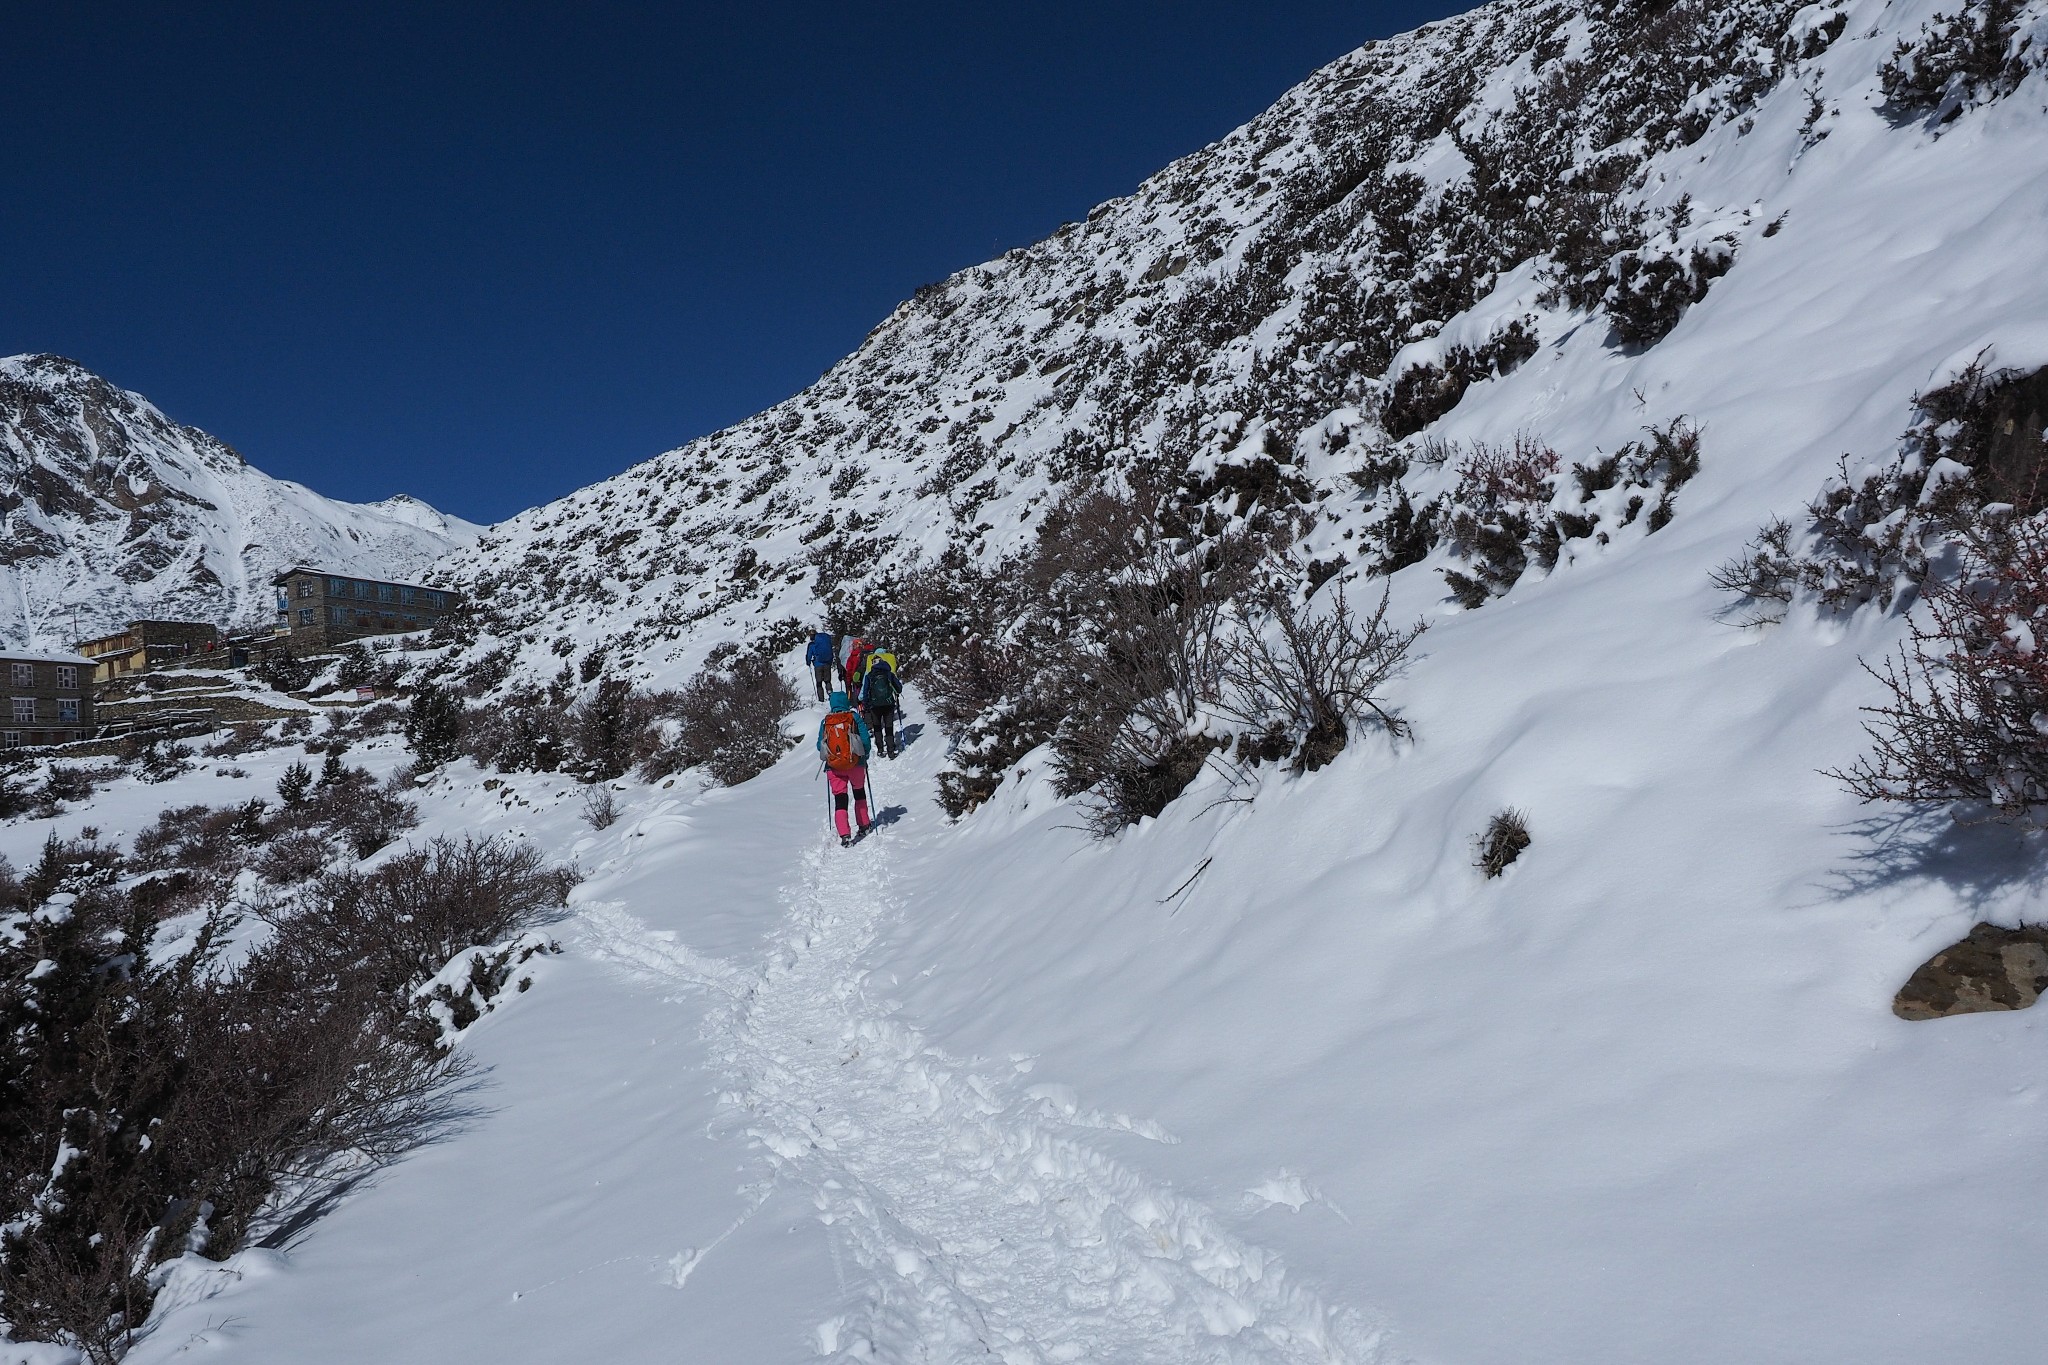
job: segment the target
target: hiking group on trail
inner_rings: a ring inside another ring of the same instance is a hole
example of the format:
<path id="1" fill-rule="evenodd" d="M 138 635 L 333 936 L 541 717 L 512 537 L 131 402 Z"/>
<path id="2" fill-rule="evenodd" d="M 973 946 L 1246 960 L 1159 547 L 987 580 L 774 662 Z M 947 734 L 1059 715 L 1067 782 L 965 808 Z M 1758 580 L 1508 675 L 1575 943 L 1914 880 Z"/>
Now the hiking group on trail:
<path id="1" fill-rule="evenodd" d="M 834 825 L 843 847 L 849 845 L 871 829 L 867 760 L 875 751 L 892 760 L 898 756 L 901 686 L 896 657 L 886 649 L 873 649 L 860 637 L 821 630 L 814 636 L 805 653 L 805 663 L 812 668 L 818 699 L 829 703 L 815 742 L 831 797 Z M 849 799 L 854 823 L 849 824 Z"/>

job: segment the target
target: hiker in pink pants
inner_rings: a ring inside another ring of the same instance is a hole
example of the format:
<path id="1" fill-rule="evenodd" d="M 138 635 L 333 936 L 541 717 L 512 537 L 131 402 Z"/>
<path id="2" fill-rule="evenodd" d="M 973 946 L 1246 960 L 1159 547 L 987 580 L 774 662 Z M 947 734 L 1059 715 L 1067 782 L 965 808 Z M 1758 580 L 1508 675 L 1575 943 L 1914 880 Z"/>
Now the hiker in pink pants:
<path id="1" fill-rule="evenodd" d="M 852 797 L 859 832 L 865 835 L 871 824 L 867 796 L 866 762 L 871 749 L 870 735 L 862 718 L 852 709 L 846 692 L 832 692 L 829 712 L 820 725 L 816 748 L 824 767 L 833 806 L 834 824 L 843 846 L 853 843 L 854 835 L 848 820 L 848 796 Z"/>

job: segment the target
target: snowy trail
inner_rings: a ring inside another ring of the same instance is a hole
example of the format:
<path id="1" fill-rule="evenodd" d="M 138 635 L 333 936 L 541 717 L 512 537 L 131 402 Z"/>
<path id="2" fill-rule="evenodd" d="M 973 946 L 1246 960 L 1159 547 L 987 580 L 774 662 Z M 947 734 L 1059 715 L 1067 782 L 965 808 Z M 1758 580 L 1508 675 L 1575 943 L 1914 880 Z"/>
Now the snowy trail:
<path id="1" fill-rule="evenodd" d="M 1272 1254 L 1232 1237 L 1208 1210 L 1088 1145 L 1080 1134 L 1109 1127 L 1170 1141 L 1144 1122 L 1092 1114 L 1013 1077 L 981 1075 L 935 1048 L 867 993 L 860 959 L 898 906 L 889 891 L 886 836 L 852 851 L 812 850 L 765 970 L 753 977 L 653 933 L 619 909 L 591 907 L 585 930 L 596 954 L 654 983 L 713 991 L 731 1002 L 713 1013 L 708 1029 L 726 1072 L 726 1101 L 779 1174 L 810 1190 L 824 1222 L 875 1284 L 869 1312 L 820 1325 L 815 1344 L 821 1354 L 854 1359 L 1187 1365 L 1363 1365 L 1383 1359 L 1379 1333 L 1355 1311 L 1332 1309 L 1289 1279 Z"/>

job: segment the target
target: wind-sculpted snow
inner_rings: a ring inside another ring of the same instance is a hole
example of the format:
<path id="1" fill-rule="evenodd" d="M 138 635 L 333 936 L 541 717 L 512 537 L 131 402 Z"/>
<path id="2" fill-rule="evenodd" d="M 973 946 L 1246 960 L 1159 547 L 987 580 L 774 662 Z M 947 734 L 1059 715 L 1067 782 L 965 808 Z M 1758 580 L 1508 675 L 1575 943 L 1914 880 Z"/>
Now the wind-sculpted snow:
<path id="1" fill-rule="evenodd" d="M 1232 1235 L 1202 1206 L 1096 1148 L 1082 1135 L 1106 1128 L 1171 1141 L 1155 1124 L 1080 1111 L 1057 1087 L 1030 1086 L 1015 1075 L 991 1075 L 943 1053 L 871 994 L 862 961 L 878 932 L 905 909 L 891 894 L 887 845 L 874 840 L 852 855 L 813 848 L 764 971 L 748 976 L 647 930 L 616 906 L 585 912 L 586 941 L 594 952 L 655 985 L 714 992 L 731 1003 L 710 1018 L 711 1050 L 722 1059 L 729 1112 L 779 1175 L 809 1190 L 820 1216 L 877 1286 L 866 1314 L 838 1316 L 816 1329 L 819 1353 L 856 1359 L 993 1360 L 1019 1365 L 1096 1361 L 1132 1365 L 1366 1365 L 1383 1360 L 1376 1333 L 1356 1311 L 1334 1310 L 1290 1278 L 1275 1256 Z"/>
<path id="2" fill-rule="evenodd" d="M 384 578 L 416 578 L 451 548 L 472 541 L 481 529 L 403 495 L 368 506 L 342 503 L 252 469 L 235 451 L 202 431 L 173 422 L 147 401 L 60 357 L 31 355 L 0 359 L 0 643 L 61 648 L 143 617 L 201 620 L 235 628 L 265 625 L 273 618 L 272 575 L 297 562 Z"/>

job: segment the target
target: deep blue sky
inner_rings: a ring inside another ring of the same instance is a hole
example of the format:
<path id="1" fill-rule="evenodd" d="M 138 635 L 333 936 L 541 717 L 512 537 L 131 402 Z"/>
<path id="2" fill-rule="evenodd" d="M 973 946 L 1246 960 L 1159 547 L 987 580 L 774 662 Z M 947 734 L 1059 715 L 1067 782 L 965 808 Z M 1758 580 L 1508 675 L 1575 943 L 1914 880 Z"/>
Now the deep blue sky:
<path id="1" fill-rule="evenodd" d="M 1459 0 L 979 4 L 162 4 L 9 5 L 1 45 L 0 354 L 47 350 L 71 356 L 233 444 L 258 467 L 352 501 L 405 491 L 477 521 L 508 516 L 774 403 L 812 381 L 916 286 L 1039 237 L 1243 122 L 1308 73 L 1354 46 L 1469 6 Z"/>

